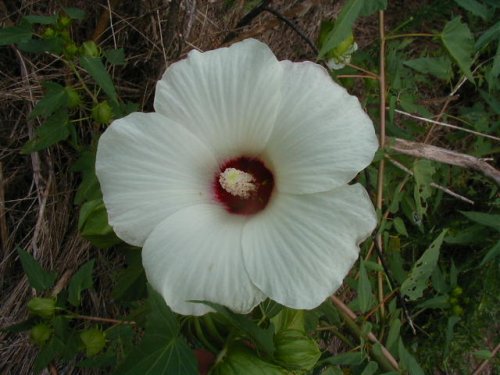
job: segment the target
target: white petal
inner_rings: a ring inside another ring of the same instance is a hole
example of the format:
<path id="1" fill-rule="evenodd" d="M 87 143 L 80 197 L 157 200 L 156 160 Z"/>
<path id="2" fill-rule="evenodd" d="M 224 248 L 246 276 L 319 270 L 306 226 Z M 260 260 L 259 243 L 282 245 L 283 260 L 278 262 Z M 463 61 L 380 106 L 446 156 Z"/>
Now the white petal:
<path id="1" fill-rule="evenodd" d="M 107 209 L 110 223 L 118 236 L 125 241 L 136 246 L 142 246 L 146 238 L 159 223 L 176 211 L 184 207 L 212 200 L 212 184 L 218 165 L 210 150 L 184 127 L 156 113 L 134 113 L 114 122 L 99 139 L 96 162 L 96 172 L 101 185 L 105 205 Z"/>
<path id="2" fill-rule="evenodd" d="M 217 205 L 197 205 L 180 210 L 161 223 L 151 234 L 145 242 L 142 255 L 147 277 L 152 286 L 163 296 L 170 307 L 178 313 L 188 315 L 201 315 L 211 311 L 209 307 L 200 303 L 188 302 L 194 300 L 207 301 L 224 305 L 239 313 L 247 313 L 266 297 L 251 283 L 243 264 L 241 242 L 241 235 L 245 218 L 229 214 Z"/>
<path id="3" fill-rule="evenodd" d="M 358 256 L 360 243 L 369 235 L 376 225 L 375 211 L 367 193 L 360 184 L 350 186 L 346 185 L 324 193 L 298 195 L 279 193 L 269 207 L 259 215 L 254 216 L 246 225 L 243 232 L 243 250 L 245 266 L 252 281 L 261 291 L 272 299 L 291 308 L 308 309 L 316 307 L 337 290 Z"/>
<path id="4" fill-rule="evenodd" d="M 154 105 L 156 111 L 187 126 L 193 133 L 212 147 L 219 161 L 231 157 L 244 155 L 255 156 L 261 152 L 268 138 L 275 120 L 280 99 L 280 87 L 282 68 L 269 48 L 264 44 L 253 39 L 249 39 L 229 47 L 206 52 L 191 51 L 186 59 L 171 65 L 157 84 Z"/>
<path id="5" fill-rule="evenodd" d="M 266 148 L 266 154 L 274 168 L 277 190 L 290 193 L 308 193 L 326 191 L 349 182 L 360 171 L 370 164 L 378 145 L 372 123 L 356 98 L 348 94 L 345 89 L 333 82 L 326 70 L 320 66 L 311 62 L 295 63 L 281 61 L 284 71 L 283 99 L 273 132 Z"/>

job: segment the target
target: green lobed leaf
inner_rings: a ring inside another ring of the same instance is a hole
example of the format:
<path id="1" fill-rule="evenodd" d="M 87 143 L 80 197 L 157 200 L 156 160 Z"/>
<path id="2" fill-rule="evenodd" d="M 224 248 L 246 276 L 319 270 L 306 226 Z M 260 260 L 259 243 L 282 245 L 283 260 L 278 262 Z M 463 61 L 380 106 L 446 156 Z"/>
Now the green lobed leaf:
<path id="1" fill-rule="evenodd" d="M 482 225 L 492 228 L 500 232 L 500 214 L 492 214 L 480 212 L 470 211 L 459 211 L 470 220 Z"/>
<path id="2" fill-rule="evenodd" d="M 439 258 L 440 250 L 446 231 L 444 229 L 437 238 L 432 243 L 428 249 L 426 250 L 415 264 L 406 280 L 401 284 L 401 293 L 409 298 L 409 300 L 413 301 L 421 297 L 424 291 L 427 287 L 428 281 L 433 272 Z"/>
<path id="3" fill-rule="evenodd" d="M 261 349 L 270 356 L 272 356 L 275 349 L 273 340 L 274 330 L 273 324 L 271 324 L 265 329 L 260 327 L 254 322 L 247 317 L 243 315 L 236 314 L 229 310 L 223 306 L 213 303 L 205 301 L 192 301 L 203 303 L 209 306 L 224 317 L 231 325 L 248 335 L 255 343 L 259 349 Z"/>
<path id="4" fill-rule="evenodd" d="M 470 81 L 474 84 L 474 79 L 471 71 L 471 67 L 473 59 L 472 56 L 474 52 L 474 39 L 467 25 L 461 22 L 460 17 L 457 17 L 448 22 L 440 35 L 443 44 L 449 53 L 457 63 L 461 70 Z"/>
<path id="5" fill-rule="evenodd" d="M 357 295 L 358 295 L 357 299 L 359 308 L 362 313 L 367 312 L 374 304 L 375 300 L 373 296 L 372 291 L 370 280 L 367 273 L 363 259 L 361 259 L 360 262 L 359 272 L 359 276 L 357 288 Z"/>
<path id="6" fill-rule="evenodd" d="M 148 306 L 149 310 L 146 321 L 146 331 L 142 342 L 128 354 L 123 362 L 119 365 L 113 374 L 120 375 L 140 375 L 144 374 L 159 375 L 198 375 L 197 363 L 194 354 L 180 335 L 180 328 L 174 313 L 169 309 L 160 295 L 151 288 L 149 288 Z"/>
<path id="7" fill-rule="evenodd" d="M 228 350 L 228 351 L 222 359 L 210 372 L 211 375 L 286 375 L 290 373 L 284 369 L 270 363 L 264 361 L 248 348 L 240 345 L 233 345 Z"/>
<path id="8" fill-rule="evenodd" d="M 452 77 L 453 73 L 450 60 L 445 56 L 441 56 L 439 57 L 423 57 L 411 60 L 404 61 L 403 64 L 411 68 L 420 73 L 433 75 L 435 77 L 442 80 L 449 81 Z"/>
<path id="9" fill-rule="evenodd" d="M 491 13 L 487 7 L 479 2 L 475 0 L 455 0 L 456 3 L 463 8 L 473 14 L 481 18 L 486 21 L 489 17 Z"/>
<path id="10" fill-rule="evenodd" d="M 35 259 L 32 255 L 27 252 L 19 247 L 17 247 L 17 251 L 24 271 L 27 274 L 29 285 L 38 291 L 43 291 L 48 289 L 52 287 L 58 275 L 54 272 L 45 271 Z"/>
<path id="11" fill-rule="evenodd" d="M 23 147 L 21 153 L 23 154 L 27 154 L 45 149 L 59 142 L 67 139 L 70 134 L 70 126 L 68 114 L 66 110 L 62 110 L 55 113 L 44 122 L 40 127 L 36 129 L 36 133 L 35 137 L 26 143 Z"/>
<path id="12" fill-rule="evenodd" d="M 68 289 L 68 299 L 69 303 L 76 307 L 80 305 L 81 301 L 81 292 L 93 286 L 93 281 L 92 276 L 93 268 L 95 263 L 95 259 L 92 259 L 84 264 L 73 276 L 70 281 Z"/>
<path id="13" fill-rule="evenodd" d="M 39 100 L 29 115 L 29 118 L 32 119 L 38 116 L 48 117 L 62 107 L 67 104 L 67 97 L 65 89 L 63 86 L 57 83 L 48 81 L 43 84 L 43 88 L 46 90 L 45 94 L 41 100 Z"/>
<path id="14" fill-rule="evenodd" d="M 43 369 L 47 367 L 50 362 L 60 355 L 60 354 L 64 349 L 66 345 L 61 339 L 56 336 L 52 336 L 49 340 L 40 351 L 36 357 L 33 366 L 33 372 L 36 374 L 40 373 Z"/>
<path id="15" fill-rule="evenodd" d="M 7 45 L 20 43 L 28 40 L 32 38 L 32 29 L 30 23 L 22 23 L 19 25 L 0 29 L 0 46 L 4 46 Z"/>
<path id="16" fill-rule="evenodd" d="M 352 33 L 352 27 L 355 21 L 358 17 L 365 4 L 365 0 L 348 0 L 345 4 L 336 20 L 332 30 L 325 36 L 325 40 L 320 49 L 319 56 L 322 57 L 326 55 L 330 51 L 336 47 Z"/>
<path id="17" fill-rule="evenodd" d="M 104 51 L 104 54 L 106 58 L 107 62 L 113 65 L 124 65 L 125 63 L 125 55 L 123 47 L 118 49 L 111 49 Z"/>
<path id="18" fill-rule="evenodd" d="M 80 209 L 78 228 L 82 236 L 92 242 L 96 246 L 103 249 L 108 248 L 121 242 L 121 241 L 116 235 L 108 222 L 108 215 L 102 198 L 89 201 L 83 204 Z"/>
<path id="19" fill-rule="evenodd" d="M 113 101 L 117 102 L 117 96 L 115 88 L 111 78 L 102 61 L 101 58 L 97 57 L 81 56 L 80 61 L 81 66 L 89 73 L 96 82 L 103 90 L 109 98 Z"/>

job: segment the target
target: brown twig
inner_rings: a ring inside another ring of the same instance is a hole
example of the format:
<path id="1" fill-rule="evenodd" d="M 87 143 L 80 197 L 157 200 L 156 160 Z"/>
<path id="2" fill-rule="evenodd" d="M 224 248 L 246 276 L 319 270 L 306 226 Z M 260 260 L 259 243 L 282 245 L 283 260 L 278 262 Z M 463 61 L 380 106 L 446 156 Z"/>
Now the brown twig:
<path id="1" fill-rule="evenodd" d="M 93 321 L 104 323 L 113 324 L 121 324 L 136 325 L 136 321 L 127 321 L 108 318 L 106 318 L 90 316 L 75 314 L 70 314 L 72 315 L 67 316 L 73 319 L 79 319 Z"/>
<path id="2" fill-rule="evenodd" d="M 386 106 L 386 92 L 385 69 L 385 46 L 384 11 L 379 11 L 379 35 L 380 39 L 379 74 L 380 109 L 379 140 L 380 148 L 385 148 Z M 377 187 L 376 206 L 377 210 L 382 211 L 383 203 L 384 176 L 385 166 L 385 159 L 382 158 L 379 165 Z M 383 275 L 380 271 L 377 276 L 378 286 L 378 298 L 380 307 L 380 311 L 382 318 L 385 314 L 385 309 L 383 287 Z M 377 233 L 375 240 L 379 253 L 379 264 L 383 264 L 381 258 L 383 252 L 382 239 L 382 233 Z"/>
<path id="3" fill-rule="evenodd" d="M 368 332 L 366 335 L 367 339 L 373 343 L 380 345 L 382 353 L 384 357 L 389 363 L 393 368 L 395 370 L 399 370 L 399 366 L 398 363 L 392 355 L 380 342 L 372 332 Z M 355 313 L 346 305 L 338 298 L 335 296 L 331 296 L 331 300 L 338 310 L 344 315 L 354 321 L 356 321 L 357 317 Z"/>
<path id="4" fill-rule="evenodd" d="M 97 43 L 101 38 L 104 34 L 110 23 L 110 16 L 112 12 L 112 8 L 116 8 L 122 0 L 110 0 L 108 4 L 108 8 L 103 11 L 100 16 L 91 38 L 91 39 Z"/>
<path id="5" fill-rule="evenodd" d="M 500 186 L 500 171 L 495 168 L 483 160 L 467 154 L 460 153 L 443 148 L 422 143 L 414 142 L 398 138 L 392 138 L 388 147 L 396 152 L 408 155 L 427 159 L 451 165 L 474 170 L 482 173 L 486 176 L 492 179 Z"/>

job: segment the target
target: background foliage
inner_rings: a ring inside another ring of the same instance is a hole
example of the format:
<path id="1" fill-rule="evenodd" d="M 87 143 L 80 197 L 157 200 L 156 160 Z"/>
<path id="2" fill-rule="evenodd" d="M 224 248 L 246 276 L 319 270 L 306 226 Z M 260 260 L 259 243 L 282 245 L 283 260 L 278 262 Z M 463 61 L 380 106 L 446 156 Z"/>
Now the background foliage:
<path id="1" fill-rule="evenodd" d="M 498 373 L 499 269 L 500 240 L 498 178 L 500 94 L 500 4 L 494 0 L 404 1 L 391 0 L 303 1 L 196 1 L 99 2 L 97 7 L 81 1 L 20 1 L 0 2 L 1 129 L 0 233 L 3 247 L 1 266 L 1 373 L 9 374 L 51 372 L 138 374 L 294 374 L 428 374 Z M 213 304 L 216 313 L 197 318 L 176 316 L 146 283 L 139 250 L 120 242 L 109 225 L 94 169 L 95 147 L 99 136 L 110 122 L 135 110 L 151 110 L 153 87 L 166 65 L 183 57 L 193 46 L 206 50 L 243 37 L 255 37 L 267 42 L 280 59 L 326 61 L 343 58 L 345 68 L 331 71 L 332 77 L 358 96 L 374 122 L 384 145 L 373 164 L 357 178 L 370 190 L 381 220 L 376 234 L 363 244 L 361 258 L 336 296 L 312 311 L 296 311 L 267 300 L 246 317 Z M 430 158 L 417 158 L 411 150 L 429 151 L 428 145 L 437 146 Z M 345 56 L 355 41 L 359 50 Z M 457 152 L 451 165 L 447 149 Z"/>

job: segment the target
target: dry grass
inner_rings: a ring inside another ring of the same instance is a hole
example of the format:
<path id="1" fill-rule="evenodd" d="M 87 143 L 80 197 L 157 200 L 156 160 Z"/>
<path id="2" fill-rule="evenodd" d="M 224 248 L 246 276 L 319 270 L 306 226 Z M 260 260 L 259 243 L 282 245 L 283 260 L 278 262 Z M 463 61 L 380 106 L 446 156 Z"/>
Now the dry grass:
<path id="1" fill-rule="evenodd" d="M 26 118 L 33 106 L 42 96 L 41 83 L 48 80 L 66 81 L 72 79 L 56 56 L 24 54 L 13 47 L 2 47 L 0 57 L 0 177 L 0 234 L 2 243 L 0 270 L 0 326 L 4 327 L 23 320 L 27 317 L 26 302 L 37 293 L 30 288 L 17 258 L 16 247 L 26 248 L 46 269 L 56 270 L 59 276 L 70 274 L 89 259 L 96 258 L 96 285 L 111 285 L 113 268 L 118 269 L 122 261 L 121 255 L 111 251 L 99 251 L 79 236 L 77 229 L 78 209 L 72 202 L 79 177 L 69 170 L 77 155 L 74 150 L 64 144 L 26 156 L 20 154 L 21 147 L 31 138 L 40 122 Z M 144 110 L 151 110 L 155 83 L 167 65 L 183 57 L 191 49 L 209 50 L 221 46 L 224 39 L 246 12 L 244 1 L 239 0 L 228 6 L 226 1 L 183 0 L 177 10 L 172 5 L 176 1 L 144 0 L 139 2 L 64 0 L 66 5 L 84 9 L 88 15 L 85 21 L 72 27 L 73 37 L 79 44 L 95 36 L 105 48 L 126 47 L 127 65 L 111 71 L 122 100 L 139 103 Z M 310 48 L 295 32 L 269 14 L 261 14 L 248 26 L 238 31 L 236 39 L 253 36 L 267 42 L 280 59 L 303 60 L 316 58 Z M 340 8 L 339 3 L 325 0 L 297 1 L 274 1 L 273 6 L 298 24 L 312 40 L 316 39 L 321 19 L 333 17 Z M 29 374 L 38 349 L 31 344 L 27 335 L 0 333 L 0 374 Z M 32 14 L 46 15 L 57 13 L 60 1 L 18 0 L 0 2 L 0 24 L 8 26 L 17 23 L 23 15 Z M 113 317 L 119 314 L 110 297 L 110 288 L 97 288 L 85 301 L 82 312 L 92 316 Z M 61 373 L 93 373 L 89 371 L 75 370 L 71 363 Z M 370 43 L 370 26 L 362 43 Z M 82 139 L 89 139 L 86 129 L 80 128 Z M 110 13 L 109 4 L 114 4 Z M 94 124 L 88 123 L 89 130 Z M 55 366 L 51 372 L 57 373 Z"/>

